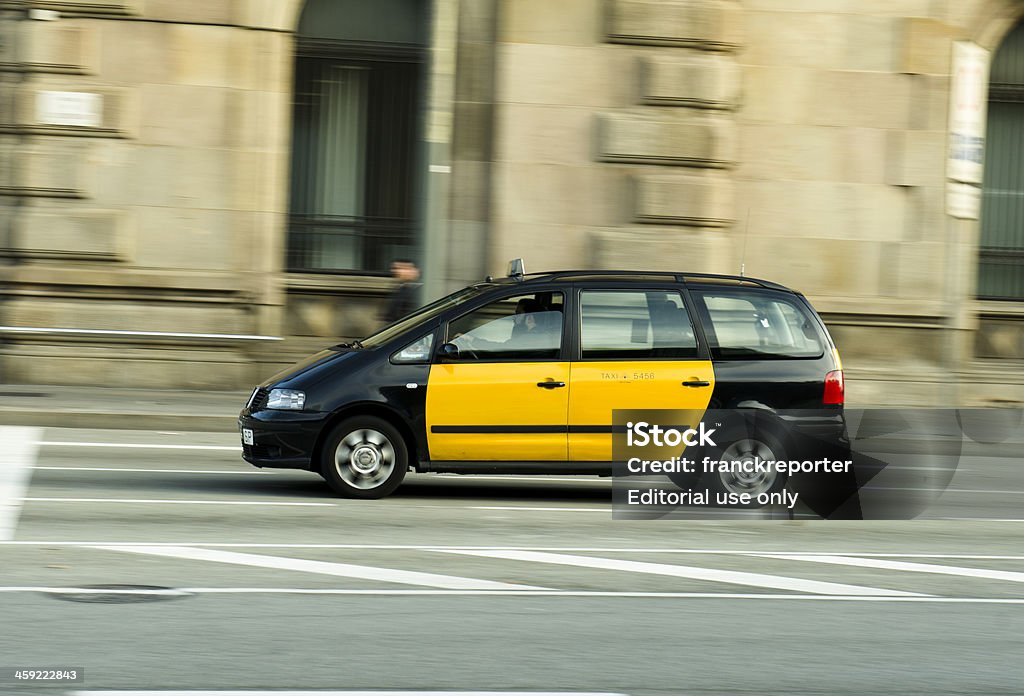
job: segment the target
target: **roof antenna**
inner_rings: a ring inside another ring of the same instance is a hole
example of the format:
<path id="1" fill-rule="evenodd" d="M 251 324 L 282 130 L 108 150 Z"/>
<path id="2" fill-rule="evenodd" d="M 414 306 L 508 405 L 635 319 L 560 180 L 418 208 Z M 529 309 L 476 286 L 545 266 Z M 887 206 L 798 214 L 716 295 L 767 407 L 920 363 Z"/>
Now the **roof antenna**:
<path id="1" fill-rule="evenodd" d="M 745 276 L 745 255 L 749 229 L 750 207 L 748 207 L 743 236 L 743 246 L 741 254 L 741 261 L 739 274 L 741 278 Z"/>

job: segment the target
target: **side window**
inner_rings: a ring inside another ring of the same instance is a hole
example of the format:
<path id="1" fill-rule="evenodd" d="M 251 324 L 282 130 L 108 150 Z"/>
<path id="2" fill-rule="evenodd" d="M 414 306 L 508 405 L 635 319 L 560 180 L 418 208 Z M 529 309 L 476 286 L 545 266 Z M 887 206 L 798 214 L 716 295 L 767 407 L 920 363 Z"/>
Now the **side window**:
<path id="1" fill-rule="evenodd" d="M 822 356 L 825 343 L 816 322 L 796 300 L 781 295 L 745 290 L 697 291 L 693 294 L 703 303 L 710 318 L 716 339 L 712 347 L 715 358 L 813 358 Z"/>
<path id="2" fill-rule="evenodd" d="M 543 292 L 513 296 L 488 304 L 450 322 L 447 335 L 448 341 L 459 349 L 458 361 L 517 360 L 521 361 L 555 359 L 560 355 L 562 336 L 564 297 L 561 292 Z"/>
<path id="3" fill-rule="evenodd" d="M 390 359 L 392 363 L 407 364 L 423 363 L 429 361 L 434 339 L 434 333 L 432 332 L 412 342 L 393 354 Z"/>
<path id="4" fill-rule="evenodd" d="M 690 318 L 680 294 L 672 291 L 590 291 L 581 291 L 580 321 L 581 331 L 581 358 L 586 359 L 603 359 L 638 360 L 654 358 L 679 359 L 695 358 L 697 354 L 697 343 Z"/>

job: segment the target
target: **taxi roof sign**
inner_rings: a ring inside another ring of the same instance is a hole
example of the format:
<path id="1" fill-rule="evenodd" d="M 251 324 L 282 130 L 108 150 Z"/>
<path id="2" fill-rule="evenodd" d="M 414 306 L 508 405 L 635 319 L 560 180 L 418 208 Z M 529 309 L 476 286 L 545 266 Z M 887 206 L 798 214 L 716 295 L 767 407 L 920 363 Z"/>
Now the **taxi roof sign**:
<path id="1" fill-rule="evenodd" d="M 525 274 L 525 266 L 522 258 L 517 258 L 509 261 L 507 275 L 510 277 L 522 278 Z"/>

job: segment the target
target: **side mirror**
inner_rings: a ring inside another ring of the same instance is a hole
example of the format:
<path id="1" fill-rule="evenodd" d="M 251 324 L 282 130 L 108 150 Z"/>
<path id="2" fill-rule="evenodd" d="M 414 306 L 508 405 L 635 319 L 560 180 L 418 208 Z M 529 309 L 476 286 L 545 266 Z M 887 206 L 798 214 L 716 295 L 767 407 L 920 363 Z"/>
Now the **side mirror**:
<path id="1" fill-rule="evenodd" d="M 444 343 L 439 350 L 439 355 L 442 360 L 458 360 L 460 353 L 459 348 L 453 343 Z"/>

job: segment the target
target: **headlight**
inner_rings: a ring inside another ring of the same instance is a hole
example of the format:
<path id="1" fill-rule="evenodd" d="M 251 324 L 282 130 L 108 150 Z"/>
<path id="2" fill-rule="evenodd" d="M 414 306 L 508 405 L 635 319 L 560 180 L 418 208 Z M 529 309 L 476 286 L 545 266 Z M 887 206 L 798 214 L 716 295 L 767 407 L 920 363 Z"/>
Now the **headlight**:
<path id="1" fill-rule="evenodd" d="M 305 399 L 305 393 L 301 391 L 285 389 L 272 389 L 269 394 L 266 408 L 280 410 L 303 410 Z"/>

